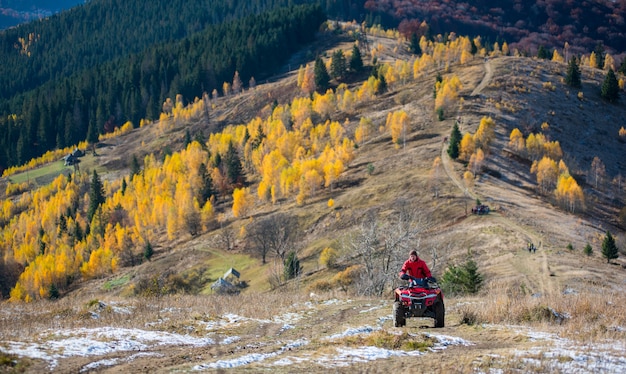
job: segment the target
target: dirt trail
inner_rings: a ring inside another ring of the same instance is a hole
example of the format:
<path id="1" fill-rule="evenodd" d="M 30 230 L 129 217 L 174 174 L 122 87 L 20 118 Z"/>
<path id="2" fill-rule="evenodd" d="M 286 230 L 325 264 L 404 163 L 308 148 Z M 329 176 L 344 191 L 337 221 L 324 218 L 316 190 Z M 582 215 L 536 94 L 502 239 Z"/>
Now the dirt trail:
<path id="1" fill-rule="evenodd" d="M 493 76 L 493 69 L 489 59 L 486 59 L 484 64 L 485 70 L 485 75 L 482 80 L 480 84 L 475 87 L 470 96 L 474 96 L 479 95 L 482 91 L 490 82 Z"/>
<path id="2" fill-rule="evenodd" d="M 535 245 L 539 256 L 535 255 L 536 252 L 513 257 L 509 260 L 510 264 L 510 268 L 522 273 L 526 281 L 533 289 L 537 289 L 543 294 L 549 294 L 557 291 L 557 286 L 551 278 L 551 272 L 549 267 L 547 254 L 542 245 L 542 237 L 531 228 L 522 225 L 496 212 L 492 211 L 489 215 L 489 219 L 494 223 L 512 230 L 521 234 L 530 242 Z M 447 144 L 444 143 L 441 150 L 441 158 L 444 169 L 448 177 L 461 192 L 464 195 L 474 200 L 478 199 L 483 200 L 476 192 L 471 189 L 466 187 L 464 182 L 455 171 L 453 163 L 447 152 Z M 489 59 L 487 59 L 484 64 L 485 70 L 485 75 L 481 81 L 472 92 L 471 96 L 476 96 L 480 94 L 485 87 L 487 87 L 493 77 L 493 69 Z"/>

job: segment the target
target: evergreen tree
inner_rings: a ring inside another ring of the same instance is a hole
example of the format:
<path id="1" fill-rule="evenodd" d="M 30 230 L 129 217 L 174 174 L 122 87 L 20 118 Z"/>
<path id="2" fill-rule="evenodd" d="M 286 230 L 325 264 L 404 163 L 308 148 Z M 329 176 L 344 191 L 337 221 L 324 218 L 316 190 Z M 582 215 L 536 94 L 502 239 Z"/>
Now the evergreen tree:
<path id="1" fill-rule="evenodd" d="M 471 39 L 470 46 L 470 52 L 473 56 L 477 53 L 478 49 L 474 41 L 474 39 Z"/>
<path id="2" fill-rule="evenodd" d="M 241 161 L 237 152 L 234 147 L 232 142 L 230 142 L 226 154 L 224 158 L 224 162 L 226 169 L 226 174 L 231 183 L 236 184 L 243 184 L 243 173 Z"/>
<path id="3" fill-rule="evenodd" d="M 314 77 L 315 85 L 319 93 L 320 92 L 324 92 L 328 89 L 329 85 L 330 77 L 325 64 L 322 59 L 322 58 L 318 56 L 315 61 L 314 70 Z"/>
<path id="4" fill-rule="evenodd" d="M 593 250 L 590 244 L 588 243 L 587 243 L 583 250 L 583 251 L 587 256 L 591 256 L 593 254 Z"/>
<path id="5" fill-rule="evenodd" d="M 538 50 L 537 57 L 540 59 L 546 59 L 550 58 L 550 56 L 548 50 L 542 45 L 540 45 Z"/>
<path id="6" fill-rule="evenodd" d="M 209 173 L 205 164 L 201 163 L 199 167 L 199 171 L 198 172 L 201 178 L 202 182 L 200 193 L 200 197 L 199 201 L 201 205 L 205 204 L 207 200 L 209 200 L 212 195 L 216 195 L 213 186 L 213 182 L 210 173 Z"/>
<path id="7" fill-rule="evenodd" d="M 188 128 L 187 130 L 186 128 L 185 137 L 184 146 L 186 147 L 192 142 L 192 138 L 190 133 Z"/>
<path id="8" fill-rule="evenodd" d="M 339 49 L 333 52 L 332 59 L 330 69 L 330 74 L 333 79 L 339 80 L 344 77 L 347 70 L 347 66 L 345 57 L 341 49 Z"/>
<path id="9" fill-rule="evenodd" d="M 383 74 L 379 74 L 378 78 L 379 82 L 376 93 L 379 94 L 381 94 L 387 91 L 387 83 L 385 78 Z"/>
<path id="10" fill-rule="evenodd" d="M 603 69 L 606 55 L 606 53 L 603 45 L 600 41 L 596 46 L 594 50 L 596 57 L 596 65 L 595 67 L 599 69 Z"/>
<path id="11" fill-rule="evenodd" d="M 51 283 L 49 287 L 48 297 L 50 300 L 54 300 L 59 299 L 60 295 L 59 291 L 57 287 L 54 283 Z"/>
<path id="12" fill-rule="evenodd" d="M 606 258 L 608 263 L 613 259 L 618 259 L 618 249 L 616 245 L 615 241 L 613 237 L 608 230 L 602 244 L 602 255 Z"/>
<path id="13" fill-rule="evenodd" d="M 132 181 L 133 176 L 138 174 L 141 172 L 141 168 L 138 160 L 135 154 L 133 156 L 131 160 L 130 171 L 130 178 Z"/>
<path id="14" fill-rule="evenodd" d="M 153 247 L 149 241 L 147 241 L 144 248 L 143 257 L 147 260 L 149 261 L 153 255 L 154 253 Z"/>
<path id="15" fill-rule="evenodd" d="M 45 231 L 42 226 L 39 228 L 38 237 L 39 252 L 42 256 L 43 255 L 45 254 L 46 244 L 44 240 Z"/>
<path id="16" fill-rule="evenodd" d="M 301 271 L 300 262 L 295 252 L 291 251 L 285 260 L 284 265 L 284 274 L 285 280 L 293 279 L 299 275 Z"/>
<path id="17" fill-rule="evenodd" d="M 619 85 L 617 79 L 613 70 L 610 68 L 606 75 L 601 88 L 601 97 L 605 100 L 610 102 L 614 102 L 618 100 L 619 96 Z"/>
<path id="18" fill-rule="evenodd" d="M 104 188 L 102 183 L 95 169 L 94 169 L 90 186 L 89 201 L 89 205 L 87 215 L 88 221 L 91 221 L 98 208 L 105 200 L 104 192 Z"/>
<path id="19" fill-rule="evenodd" d="M 122 178 L 121 190 L 121 194 L 124 195 L 127 188 L 127 183 L 125 177 Z"/>
<path id="20" fill-rule="evenodd" d="M 581 79 L 581 72 L 576 57 L 572 57 L 569 62 L 568 66 L 565 80 L 566 84 L 570 86 L 570 87 L 579 88 L 582 86 Z"/>
<path id="21" fill-rule="evenodd" d="M 411 34 L 410 45 L 410 49 L 413 54 L 417 55 L 421 55 L 422 53 L 421 48 L 419 43 L 419 39 L 416 33 Z"/>
<path id="22" fill-rule="evenodd" d="M 482 285 L 483 279 L 482 275 L 478 271 L 476 262 L 470 259 L 464 266 L 462 275 L 463 275 L 462 281 L 465 286 L 465 290 L 469 293 L 474 294 L 478 292 Z"/>
<path id="23" fill-rule="evenodd" d="M 459 130 L 457 123 L 455 121 L 449 140 L 449 145 L 447 151 L 448 155 L 453 159 L 457 159 L 459 155 L 459 145 L 462 139 L 462 136 Z"/>
<path id="24" fill-rule="evenodd" d="M 99 132 L 96 123 L 93 119 L 89 121 L 89 125 L 87 133 L 87 137 L 86 139 L 88 143 L 92 144 L 94 153 L 95 153 L 95 145 L 99 140 Z"/>
<path id="25" fill-rule="evenodd" d="M 353 47 L 352 52 L 349 63 L 350 70 L 354 72 L 360 72 L 363 68 L 363 62 L 360 50 L 356 44 L 354 44 Z"/>
<path id="26" fill-rule="evenodd" d="M 477 293 L 481 288 L 483 281 L 483 276 L 478 271 L 477 264 L 471 259 L 464 264 L 460 266 L 451 265 L 444 274 L 441 279 L 441 285 L 445 293 L 458 294 Z"/>

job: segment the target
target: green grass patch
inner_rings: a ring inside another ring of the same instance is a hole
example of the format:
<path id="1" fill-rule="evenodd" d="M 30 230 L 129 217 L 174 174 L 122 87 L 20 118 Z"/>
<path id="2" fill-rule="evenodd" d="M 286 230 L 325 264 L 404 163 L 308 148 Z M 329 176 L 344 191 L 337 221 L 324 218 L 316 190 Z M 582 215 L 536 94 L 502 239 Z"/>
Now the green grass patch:
<path id="1" fill-rule="evenodd" d="M 101 287 L 106 291 L 110 291 L 113 289 L 124 286 L 128 284 L 131 278 L 132 277 L 128 274 L 121 277 L 105 282 L 103 286 Z"/>
<path id="2" fill-rule="evenodd" d="M 51 183 L 55 178 L 66 170 L 73 171 L 71 168 L 64 166 L 63 161 L 55 161 L 32 170 L 30 170 L 10 176 L 9 179 L 12 183 L 20 184 L 19 183 L 27 182 L 33 183 L 38 186 L 43 186 Z"/>
<path id="3" fill-rule="evenodd" d="M 424 351 L 434 346 L 434 341 L 421 335 L 415 335 L 404 332 L 399 335 L 380 330 L 368 335 L 353 336 L 346 338 L 345 342 L 349 345 L 364 345 L 393 350 L 401 349 L 402 350 L 411 351 L 415 350 Z"/>

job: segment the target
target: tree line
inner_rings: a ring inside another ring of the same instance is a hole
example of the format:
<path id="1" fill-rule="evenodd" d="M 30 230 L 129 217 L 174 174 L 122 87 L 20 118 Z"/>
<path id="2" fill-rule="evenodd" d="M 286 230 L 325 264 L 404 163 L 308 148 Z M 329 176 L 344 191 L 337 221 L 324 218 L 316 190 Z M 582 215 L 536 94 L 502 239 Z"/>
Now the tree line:
<path id="1" fill-rule="evenodd" d="M 263 77 L 276 71 L 291 53 L 313 40 L 315 33 L 325 18 L 321 8 L 313 5 L 303 5 L 275 10 L 212 26 L 187 38 L 163 44 L 129 56 L 104 63 L 95 67 L 78 70 L 67 76 L 61 71 L 56 72 L 56 77 L 38 87 L 10 98 L 0 99 L 0 112 L 4 114 L 0 122 L 0 149 L 0 168 L 23 163 L 54 148 L 62 148 L 86 139 L 97 143 L 98 135 L 108 132 L 130 120 L 136 127 L 143 118 L 158 119 L 164 99 L 180 93 L 188 101 L 221 86 L 223 82 L 231 79 L 236 70 L 246 83 L 252 76 Z M 32 84 L 16 75 L 15 80 L 23 85 Z"/>

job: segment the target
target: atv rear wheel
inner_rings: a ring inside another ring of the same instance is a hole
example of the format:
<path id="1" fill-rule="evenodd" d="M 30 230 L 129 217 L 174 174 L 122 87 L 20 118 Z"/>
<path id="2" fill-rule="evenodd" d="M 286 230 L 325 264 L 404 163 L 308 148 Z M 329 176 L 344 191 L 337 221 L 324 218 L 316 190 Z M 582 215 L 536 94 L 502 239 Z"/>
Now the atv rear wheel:
<path id="1" fill-rule="evenodd" d="M 398 301 L 396 301 L 393 305 L 393 317 L 394 327 L 401 327 L 406 325 L 405 307 Z"/>
<path id="2" fill-rule="evenodd" d="M 434 306 L 435 312 L 435 328 L 443 328 L 445 325 L 445 307 L 443 301 L 444 300 L 438 299 L 435 304 Z"/>

